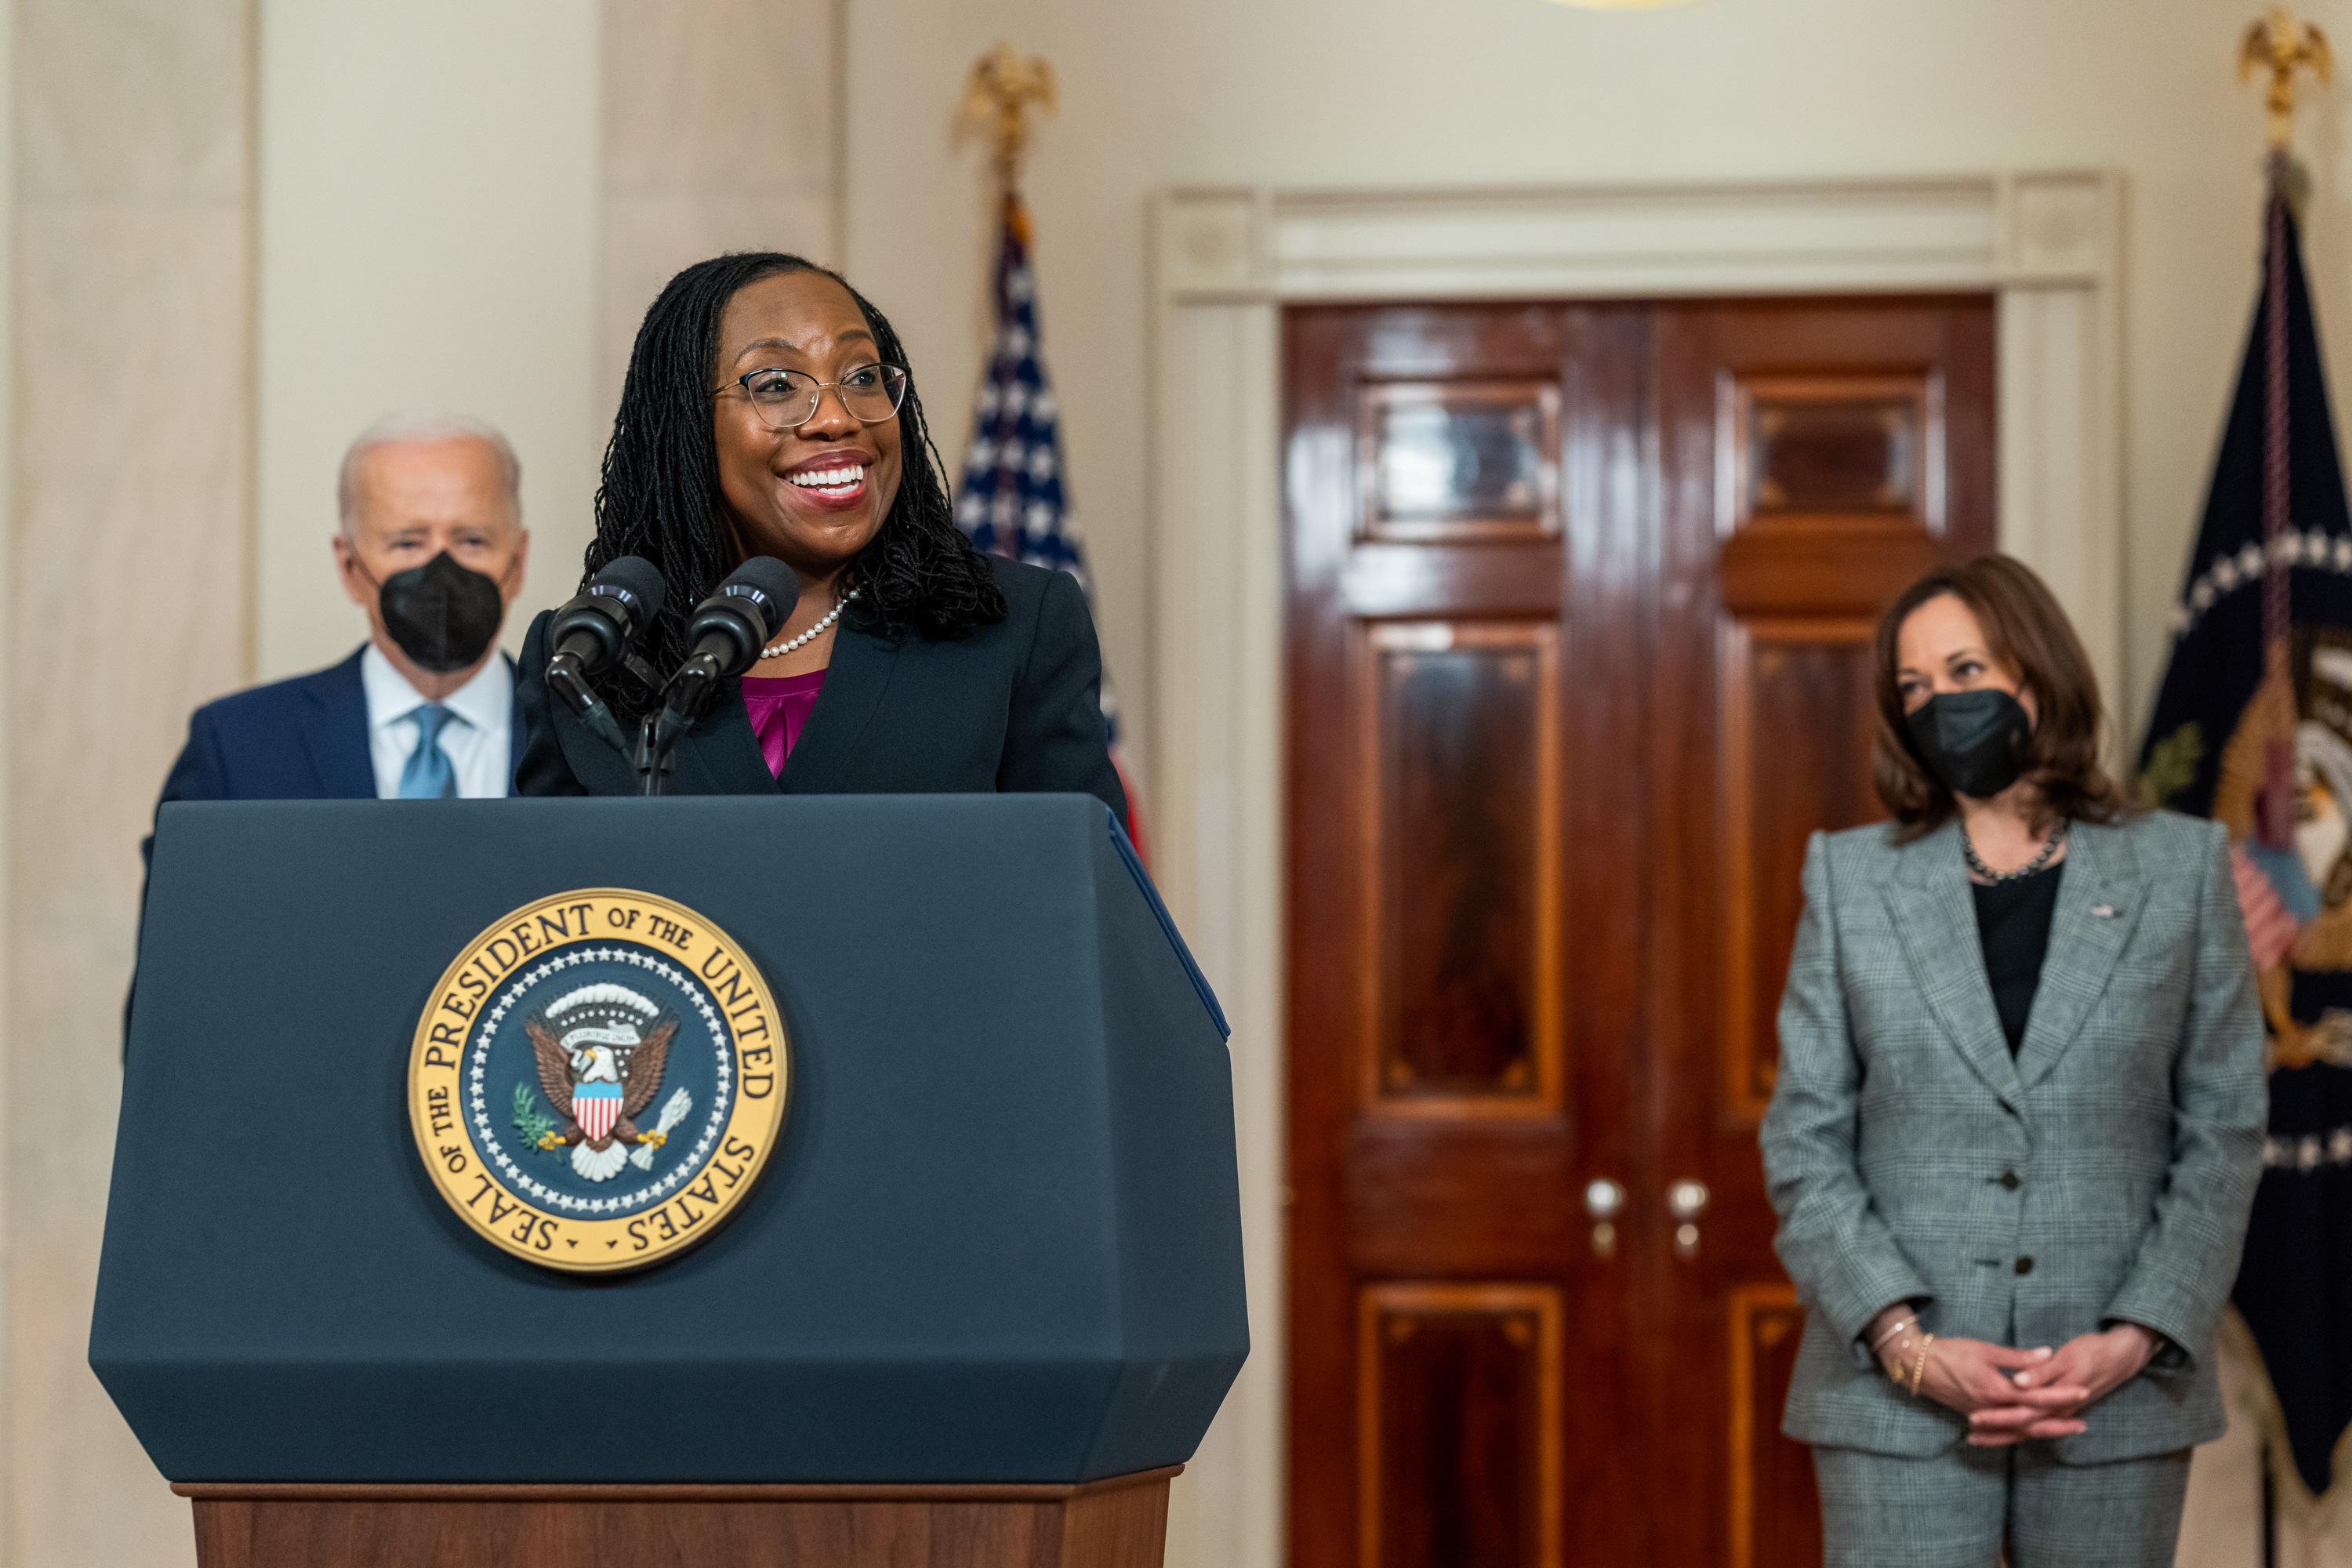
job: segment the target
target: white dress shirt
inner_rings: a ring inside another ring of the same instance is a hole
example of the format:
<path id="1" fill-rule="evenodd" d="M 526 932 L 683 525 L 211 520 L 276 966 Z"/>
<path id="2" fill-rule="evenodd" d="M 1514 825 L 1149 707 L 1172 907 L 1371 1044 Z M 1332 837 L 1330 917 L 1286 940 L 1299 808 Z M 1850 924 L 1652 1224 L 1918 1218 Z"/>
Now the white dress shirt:
<path id="1" fill-rule="evenodd" d="M 440 700 L 454 717 L 441 731 L 440 744 L 453 765 L 459 798 L 506 798 L 512 775 L 514 680 L 508 658 L 497 651 L 464 686 Z M 362 655 L 362 678 L 367 710 L 371 755 L 379 799 L 398 799 L 401 779 L 420 736 L 415 713 L 426 701 L 372 641 Z"/>

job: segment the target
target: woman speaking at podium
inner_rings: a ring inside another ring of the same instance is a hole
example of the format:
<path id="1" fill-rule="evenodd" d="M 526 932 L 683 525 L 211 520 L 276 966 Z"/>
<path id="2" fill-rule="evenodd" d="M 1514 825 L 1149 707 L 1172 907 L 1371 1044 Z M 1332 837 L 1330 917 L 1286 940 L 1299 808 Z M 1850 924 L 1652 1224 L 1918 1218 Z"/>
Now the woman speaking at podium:
<path id="1" fill-rule="evenodd" d="M 673 277 L 647 312 L 634 347 L 595 502 L 597 531 L 585 558 L 590 575 L 625 554 L 659 567 L 667 595 L 638 650 L 665 675 L 688 658 L 687 626 L 693 606 L 751 556 L 772 556 L 795 573 L 801 591 L 793 613 L 733 691 L 722 694 L 680 741 L 667 789 L 673 794 L 1091 792 L 1125 820 L 1127 809 L 1098 706 L 1099 654 L 1085 597 L 1070 575 L 980 554 L 960 532 L 904 352 L 887 319 L 836 275 L 791 255 L 750 252 L 703 261 Z M 516 781 L 523 795 L 636 794 L 632 763 L 574 721 L 546 687 L 548 613 L 541 615 L 526 638 L 518 695 L 528 731 Z M 642 718 L 656 699 L 616 670 L 603 693 L 626 726 Z"/>

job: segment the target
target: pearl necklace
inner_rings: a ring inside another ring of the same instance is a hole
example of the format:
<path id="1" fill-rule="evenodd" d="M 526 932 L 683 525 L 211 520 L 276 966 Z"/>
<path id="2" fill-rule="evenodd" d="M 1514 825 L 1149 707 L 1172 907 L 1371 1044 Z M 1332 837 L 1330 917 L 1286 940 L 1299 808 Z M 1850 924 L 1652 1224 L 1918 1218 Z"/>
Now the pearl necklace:
<path id="1" fill-rule="evenodd" d="M 858 590 L 853 588 L 845 596 L 837 602 L 832 610 L 803 634 L 779 646 L 762 649 L 758 657 L 762 659 L 782 657 L 811 642 L 829 628 L 841 615 L 847 603 L 858 597 Z"/>
<path id="2" fill-rule="evenodd" d="M 2037 855 L 2026 865 L 2011 871 L 1997 872 L 1990 869 L 1977 853 L 1963 824 L 1960 828 L 1965 859 L 1971 871 L 1985 883 L 1997 885 L 2019 880 L 2038 873 L 2046 867 L 2066 837 L 2068 822 L 2062 817 L 2055 825 Z"/>

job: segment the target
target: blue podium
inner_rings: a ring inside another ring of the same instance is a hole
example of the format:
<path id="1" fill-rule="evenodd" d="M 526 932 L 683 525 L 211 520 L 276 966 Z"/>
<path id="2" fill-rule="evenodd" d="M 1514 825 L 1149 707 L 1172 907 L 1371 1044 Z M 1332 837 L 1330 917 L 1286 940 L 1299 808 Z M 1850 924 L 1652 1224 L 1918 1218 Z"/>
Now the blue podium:
<path id="1" fill-rule="evenodd" d="M 207 1568 L 298 1561 L 664 1563 L 662 1540 L 733 1563 L 867 1562 L 807 1542 L 914 1530 L 934 1543 L 909 1563 L 1158 1562 L 1150 1500 L 1196 1447 L 1247 1352 L 1229 1066 L 1220 1010 L 1118 828 L 1091 797 L 995 795 L 172 805 L 156 839 L 90 1348 L 91 1365 L 162 1471 L 194 1498 Z M 573 1235 L 706 1151 L 754 1075 L 730 1076 L 718 1016 L 742 989 L 665 921 L 684 1006 L 622 983 L 672 964 L 553 935 L 591 894 L 691 911 L 756 971 L 776 1012 L 782 1108 L 762 1164 L 701 1245 L 628 1273 L 564 1273 L 491 1237 L 436 1184 L 427 1159 L 497 1161 Z M 415 1071 L 471 1050 L 474 1142 L 437 1142 L 413 1115 Z M 686 1110 L 654 1130 L 654 1093 L 616 1134 L 595 1079 L 633 1055 Z M 482 935 L 528 908 L 559 910 L 501 949 Z M 1004 1539 L 933 1521 L 939 1509 L 996 1520 Z"/>

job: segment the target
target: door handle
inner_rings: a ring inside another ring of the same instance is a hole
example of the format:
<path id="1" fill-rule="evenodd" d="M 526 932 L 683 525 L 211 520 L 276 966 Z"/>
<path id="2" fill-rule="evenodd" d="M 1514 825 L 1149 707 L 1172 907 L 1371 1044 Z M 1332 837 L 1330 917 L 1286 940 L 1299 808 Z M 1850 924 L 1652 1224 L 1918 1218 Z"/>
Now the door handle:
<path id="1" fill-rule="evenodd" d="M 1675 1250 L 1677 1258 L 1686 1261 L 1696 1257 L 1701 1234 L 1696 1222 L 1708 1206 L 1711 1194 L 1704 1183 L 1691 1177 L 1674 1181 L 1668 1187 L 1666 1204 L 1669 1215 L 1678 1222 L 1675 1234 Z"/>
<path id="2" fill-rule="evenodd" d="M 1623 1211 L 1628 1194 L 1622 1184 L 1609 1178 L 1597 1178 L 1588 1183 L 1584 1196 L 1586 1213 L 1593 1222 L 1591 1236 L 1592 1252 L 1596 1258 L 1606 1260 L 1613 1258 L 1617 1240 L 1615 1218 Z"/>

